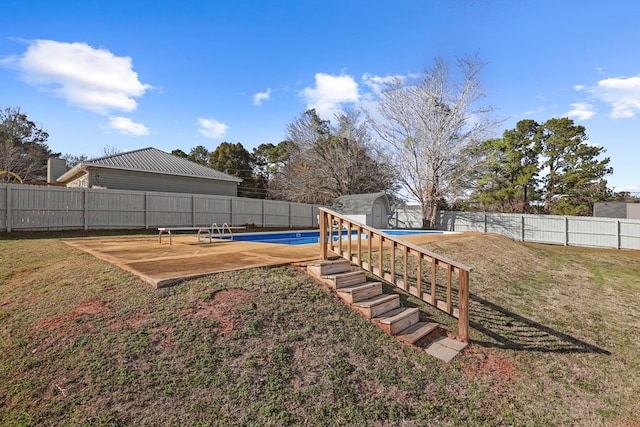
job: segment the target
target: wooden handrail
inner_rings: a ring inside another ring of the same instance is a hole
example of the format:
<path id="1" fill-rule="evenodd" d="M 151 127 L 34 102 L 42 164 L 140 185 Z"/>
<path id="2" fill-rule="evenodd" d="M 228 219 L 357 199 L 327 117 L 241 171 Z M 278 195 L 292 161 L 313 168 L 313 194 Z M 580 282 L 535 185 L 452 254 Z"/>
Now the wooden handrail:
<path id="1" fill-rule="evenodd" d="M 466 343 L 469 338 L 469 274 L 472 269 L 464 264 L 455 261 L 361 223 L 355 221 L 327 208 L 321 207 L 319 218 L 321 259 L 327 259 L 329 250 L 350 261 L 362 268 L 458 319 L 458 337 Z M 438 299 L 438 289 L 437 280 L 439 267 L 446 269 L 445 278 L 444 300 Z M 431 271 L 428 293 L 423 292 L 423 264 L 424 259 L 429 262 Z M 410 282 L 409 265 L 410 255 L 416 259 L 415 279 L 413 285 Z M 457 308 L 454 304 L 452 290 L 454 283 L 454 274 L 458 275 L 458 295 Z M 397 266 L 396 253 L 397 249 L 401 251 L 402 267 Z M 388 268 L 385 270 L 385 247 L 389 248 Z M 346 229 L 347 244 L 345 249 L 343 243 L 343 234 Z M 372 258 L 372 252 L 378 252 L 377 263 Z M 363 248 L 367 251 L 366 262 L 363 258 Z M 362 238 L 367 239 L 366 245 L 362 244 Z M 378 240 L 377 247 L 373 243 L 374 238 Z M 354 253 L 352 241 L 356 239 Z"/>

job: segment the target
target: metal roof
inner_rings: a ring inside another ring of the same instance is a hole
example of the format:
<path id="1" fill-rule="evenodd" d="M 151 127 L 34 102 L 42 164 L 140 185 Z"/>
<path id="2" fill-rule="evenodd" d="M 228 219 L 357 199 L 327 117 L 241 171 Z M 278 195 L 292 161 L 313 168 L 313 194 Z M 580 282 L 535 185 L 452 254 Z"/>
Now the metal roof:
<path id="1" fill-rule="evenodd" d="M 92 167 L 106 168 L 163 174 L 170 175 L 194 177 L 206 179 L 239 182 L 243 180 L 227 174 L 177 156 L 150 147 L 132 151 L 111 155 L 82 162 L 77 165 L 58 178 L 58 181 L 65 181 L 71 179 L 83 170 Z"/>
<path id="2" fill-rule="evenodd" d="M 388 212 L 390 210 L 387 195 L 383 192 L 379 192 L 377 193 L 357 194 L 341 196 L 335 199 L 332 207 L 337 212 L 345 214 L 366 214 L 371 212 L 376 201 L 381 198 Z"/>

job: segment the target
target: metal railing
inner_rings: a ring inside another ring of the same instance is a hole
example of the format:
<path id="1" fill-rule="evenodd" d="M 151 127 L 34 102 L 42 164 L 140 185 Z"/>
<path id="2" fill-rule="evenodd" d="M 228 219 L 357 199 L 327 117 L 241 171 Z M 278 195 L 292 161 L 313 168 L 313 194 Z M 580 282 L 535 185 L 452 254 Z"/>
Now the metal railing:
<path id="1" fill-rule="evenodd" d="M 319 214 L 321 259 L 328 259 L 329 250 L 399 288 L 458 319 L 458 337 L 466 343 L 469 338 L 469 275 L 471 268 L 463 264 L 459 263 L 371 227 L 349 219 L 327 208 L 319 208 Z"/>

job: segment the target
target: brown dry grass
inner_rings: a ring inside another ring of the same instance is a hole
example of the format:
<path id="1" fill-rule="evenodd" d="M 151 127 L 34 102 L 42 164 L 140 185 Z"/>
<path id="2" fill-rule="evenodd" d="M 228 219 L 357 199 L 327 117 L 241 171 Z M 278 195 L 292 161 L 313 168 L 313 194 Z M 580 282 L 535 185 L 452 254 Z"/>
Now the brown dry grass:
<path id="1" fill-rule="evenodd" d="M 120 269 L 60 243 L 57 239 L 9 239 L 0 239 L 0 425 L 556 425 L 633 425 L 640 410 L 640 341 L 636 332 L 640 322 L 640 252 L 520 244 L 499 236 L 470 236 L 425 244 L 430 249 L 472 266 L 471 285 L 471 346 L 450 364 L 441 363 L 418 349 L 403 346 L 348 309 L 301 272 L 291 268 L 267 268 L 215 275 L 156 292 Z M 442 316 L 423 305 L 426 316 Z"/>

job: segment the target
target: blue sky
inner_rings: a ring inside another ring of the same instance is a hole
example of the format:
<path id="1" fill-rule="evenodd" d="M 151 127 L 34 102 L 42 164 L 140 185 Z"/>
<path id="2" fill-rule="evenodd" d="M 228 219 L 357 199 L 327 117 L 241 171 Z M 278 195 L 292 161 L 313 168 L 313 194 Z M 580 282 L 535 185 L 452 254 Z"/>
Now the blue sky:
<path id="1" fill-rule="evenodd" d="M 94 157 L 101 155 L 105 146 L 124 151 L 152 146 L 167 151 L 179 148 L 187 152 L 200 144 L 213 151 L 222 141 L 240 142 L 250 151 L 259 144 L 284 140 L 286 126 L 308 108 L 315 108 L 328 120 L 337 110 L 366 100 L 377 77 L 420 73 L 439 55 L 448 60 L 474 53 L 487 64 L 480 76 L 486 95 L 484 104 L 496 107 L 495 118 L 505 120 L 496 135 L 525 118 L 543 122 L 552 117 L 569 117 L 586 128 L 590 143 L 604 146 L 615 170 L 608 183 L 617 190 L 640 192 L 640 145 L 638 141 L 640 108 L 640 2 L 633 0 L 536 0 L 308 1 L 191 1 L 147 0 L 77 1 L 3 0 L 0 4 L 0 107 L 18 107 L 49 132 L 49 147 L 56 152 Z"/>

